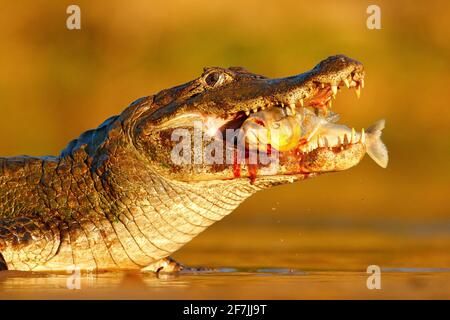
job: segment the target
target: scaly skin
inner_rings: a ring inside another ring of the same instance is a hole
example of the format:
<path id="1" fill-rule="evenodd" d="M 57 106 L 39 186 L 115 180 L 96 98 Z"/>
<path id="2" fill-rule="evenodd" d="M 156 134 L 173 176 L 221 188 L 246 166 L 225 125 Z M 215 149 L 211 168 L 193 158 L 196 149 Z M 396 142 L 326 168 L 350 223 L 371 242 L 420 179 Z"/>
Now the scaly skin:
<path id="1" fill-rule="evenodd" d="M 75 265 L 83 269 L 108 270 L 146 268 L 155 271 L 170 265 L 169 256 L 209 226 L 232 212 L 242 201 L 261 189 L 310 177 L 324 172 L 344 170 L 358 163 L 366 152 L 363 143 L 355 143 L 344 148 L 322 150 L 318 148 L 299 158 L 300 168 L 293 172 L 287 164 L 282 174 L 261 176 L 249 166 L 243 165 L 236 170 L 236 165 L 196 166 L 179 166 L 169 160 L 173 144 L 167 134 L 179 125 L 173 124 L 183 115 L 192 113 L 225 119 L 229 121 L 246 116 L 252 109 L 264 106 L 269 108 L 281 103 L 298 105 L 301 98 L 310 106 L 324 112 L 330 93 L 331 84 L 339 85 L 346 77 L 353 77 L 358 87 L 363 78 L 362 64 L 343 56 L 335 56 L 323 61 L 311 71 L 294 77 L 273 79 L 253 74 L 241 68 L 210 68 L 199 78 L 180 86 L 135 101 L 119 115 L 106 120 L 99 128 L 87 132 L 69 144 L 59 157 L 26 157 L 0 158 L 0 268 L 14 270 L 65 271 L 68 266 Z M 178 270 L 173 266 L 167 270 Z"/>

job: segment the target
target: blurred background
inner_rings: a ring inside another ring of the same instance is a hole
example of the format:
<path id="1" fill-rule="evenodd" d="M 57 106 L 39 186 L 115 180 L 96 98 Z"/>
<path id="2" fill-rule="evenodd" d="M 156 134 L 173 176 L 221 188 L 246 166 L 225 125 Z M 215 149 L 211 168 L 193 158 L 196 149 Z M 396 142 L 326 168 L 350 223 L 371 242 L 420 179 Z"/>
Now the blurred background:
<path id="1" fill-rule="evenodd" d="M 198 1 L 81 1 L 39 0 L 24 4 L 19 1 L 3 2 L 0 14 L 0 155 L 5 156 L 24 154 L 35 155 L 57 155 L 67 142 L 85 130 L 95 127 L 111 115 L 120 113 L 132 100 L 196 78 L 205 66 L 243 66 L 252 71 L 271 77 L 281 77 L 306 71 L 328 56 L 341 53 L 363 62 L 366 70 L 366 86 L 358 102 L 353 92 L 343 91 L 332 107 L 342 115 L 341 121 L 360 129 L 383 117 L 387 123 L 383 138 L 390 153 L 390 165 L 384 171 L 368 158 L 351 170 L 261 192 L 246 201 L 231 215 L 202 234 L 179 253 L 179 257 L 190 263 L 273 265 L 273 256 L 262 255 L 254 262 L 246 257 L 246 249 L 266 252 L 287 250 L 292 261 L 298 261 L 323 250 L 334 250 L 349 255 L 361 249 L 384 252 L 383 258 L 372 255 L 355 268 L 381 259 L 386 266 L 450 267 L 450 104 L 450 3 L 446 1 L 413 2 L 409 1 L 301 1 Z M 66 7 L 73 3 L 81 6 L 81 30 L 66 29 Z M 381 9 L 382 30 L 369 30 L 366 26 L 368 4 L 378 4 Z M 336 253 L 336 264 L 320 254 L 315 261 L 305 260 L 301 267 L 338 265 L 340 256 Z M 217 253 L 218 247 L 229 248 L 230 254 Z M 235 251 L 240 248 L 243 256 L 237 263 Z M 396 263 L 397 254 L 403 254 L 406 261 Z M 417 249 L 423 253 L 419 257 L 413 256 Z M 209 260 L 216 252 L 218 261 Z M 278 264 L 287 265 L 294 263 L 285 261 Z"/>

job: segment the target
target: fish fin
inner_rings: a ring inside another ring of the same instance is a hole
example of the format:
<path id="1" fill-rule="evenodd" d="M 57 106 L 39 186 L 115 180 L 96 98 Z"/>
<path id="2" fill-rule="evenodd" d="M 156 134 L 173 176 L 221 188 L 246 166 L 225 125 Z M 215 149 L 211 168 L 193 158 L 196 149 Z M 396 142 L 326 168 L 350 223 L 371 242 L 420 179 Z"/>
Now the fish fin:
<path id="1" fill-rule="evenodd" d="M 383 168 L 386 168 L 388 163 L 388 152 L 386 147 L 384 143 L 382 142 L 381 137 L 382 131 L 385 127 L 385 120 L 383 119 L 378 121 L 368 128 L 366 130 L 367 135 L 366 140 L 366 144 L 367 152 L 372 159 L 380 166 Z"/>

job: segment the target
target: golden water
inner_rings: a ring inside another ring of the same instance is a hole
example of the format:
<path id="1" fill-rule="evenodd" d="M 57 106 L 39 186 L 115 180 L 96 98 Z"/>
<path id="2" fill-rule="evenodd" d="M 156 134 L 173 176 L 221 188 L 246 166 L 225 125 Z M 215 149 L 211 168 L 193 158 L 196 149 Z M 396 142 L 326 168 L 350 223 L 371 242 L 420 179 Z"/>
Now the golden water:
<path id="1" fill-rule="evenodd" d="M 450 234 L 442 225 L 414 226 L 378 226 L 353 228 L 344 225 L 312 226 L 302 228 L 282 225 L 268 226 L 253 226 L 249 225 L 235 226 L 230 231 L 226 223 L 202 235 L 174 256 L 186 264 L 218 268 L 213 272 L 192 274 L 166 275 L 157 276 L 135 272 L 115 272 L 81 275 L 81 290 L 71 290 L 67 288 L 68 274 L 46 274 L 8 271 L 0 273 L 0 298 L 6 299 L 27 298 L 69 298 L 79 299 L 114 298 L 135 299 L 292 299 L 333 298 L 337 299 L 380 298 L 450 298 Z M 381 290 L 369 290 L 366 285 L 368 275 L 365 271 L 369 265 L 381 266 Z"/>
<path id="2" fill-rule="evenodd" d="M 239 15 L 231 1 L 198 0 L 194 7 L 191 1 L 129 1 L 125 2 L 102 0 L 83 3 L 82 31 L 70 32 L 63 26 L 67 3 L 58 0 L 28 1 L 25 11 L 21 1 L 2 1 L 0 43 L 8 45 L 8 50 L 0 50 L 0 155 L 55 155 L 83 131 L 95 127 L 137 98 L 198 77 L 205 66 L 240 66 L 271 77 L 283 77 L 307 70 L 329 54 L 344 53 L 363 62 L 366 69 L 366 85 L 359 100 L 349 90 L 342 90 L 332 108 L 342 116 L 342 122 L 362 129 L 380 117 L 388 121 L 382 136 L 390 152 L 390 164 L 384 171 L 367 159 L 351 170 L 257 193 L 223 221 L 213 226 L 174 256 L 187 265 L 229 268 L 216 273 L 159 278 L 149 275 L 108 273 L 82 279 L 81 290 L 67 290 L 67 275 L 49 275 L 9 272 L 0 272 L 0 298 L 46 297 L 85 298 L 450 298 L 450 292 L 450 172 L 449 168 L 450 132 L 449 84 L 450 53 L 450 1 L 376 1 L 382 9 L 383 30 L 368 30 L 365 23 L 367 3 L 359 1 L 300 1 L 296 0 L 266 1 L 263 7 L 258 0 L 239 1 Z M 382 267 L 381 290 L 368 290 L 366 268 L 373 264 Z M 105 19 L 105 8 L 114 13 L 114 19 Z M 229 18 L 226 28 L 219 22 Z"/>

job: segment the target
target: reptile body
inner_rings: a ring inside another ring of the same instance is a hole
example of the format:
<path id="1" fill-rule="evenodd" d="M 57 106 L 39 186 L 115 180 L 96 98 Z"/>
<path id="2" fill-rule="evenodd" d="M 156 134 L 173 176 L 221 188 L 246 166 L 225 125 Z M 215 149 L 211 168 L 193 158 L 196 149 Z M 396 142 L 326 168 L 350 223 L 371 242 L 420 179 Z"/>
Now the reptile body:
<path id="1" fill-rule="evenodd" d="M 269 187 L 301 180 L 323 173 L 344 170 L 356 165 L 367 151 L 381 166 L 387 165 L 387 153 L 379 138 L 384 123 L 379 123 L 365 132 L 345 131 L 344 126 L 335 124 L 336 115 L 330 111 L 330 102 L 338 90 L 346 86 L 359 92 L 364 83 L 363 64 L 344 56 L 328 57 L 307 73 L 285 78 L 273 79 L 251 73 L 242 68 L 206 68 L 200 77 L 184 84 L 135 101 L 119 115 L 110 118 L 97 128 L 86 132 L 72 142 L 56 157 L 22 157 L 0 158 L 0 269 L 40 271 L 64 271 L 72 264 L 82 269 L 109 270 L 116 269 L 177 270 L 182 267 L 168 257 L 209 226 L 229 214 L 244 200 L 256 192 Z M 245 143 L 242 159 L 234 158 L 238 150 L 235 144 L 216 147 L 214 157 L 221 150 L 233 160 L 209 163 L 197 159 L 198 150 L 211 150 L 211 141 L 225 141 L 226 129 L 242 129 Z M 250 137 L 250 132 L 266 129 L 274 135 L 280 128 L 284 130 L 281 134 L 281 143 L 268 143 L 269 149 L 259 147 L 262 141 Z M 181 135 L 173 136 L 177 129 L 194 134 L 188 150 L 184 149 L 180 162 L 174 159 L 174 150 L 180 146 Z M 268 164 L 249 163 L 250 154 L 266 151 L 271 155 L 277 152 L 277 160 Z M 201 139 L 196 141 L 195 130 L 200 130 Z M 196 129 L 195 123 L 203 124 L 204 128 Z"/>

